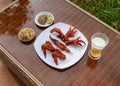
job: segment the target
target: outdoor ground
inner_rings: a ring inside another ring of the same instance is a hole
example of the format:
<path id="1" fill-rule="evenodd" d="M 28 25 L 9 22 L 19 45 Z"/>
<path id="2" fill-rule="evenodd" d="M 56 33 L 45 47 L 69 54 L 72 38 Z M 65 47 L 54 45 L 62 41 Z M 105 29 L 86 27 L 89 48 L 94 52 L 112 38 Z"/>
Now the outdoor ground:
<path id="1" fill-rule="evenodd" d="M 101 20 L 111 26 L 115 29 L 120 32 L 120 0 L 69 0 L 74 3 L 80 7 L 87 11 Z"/>

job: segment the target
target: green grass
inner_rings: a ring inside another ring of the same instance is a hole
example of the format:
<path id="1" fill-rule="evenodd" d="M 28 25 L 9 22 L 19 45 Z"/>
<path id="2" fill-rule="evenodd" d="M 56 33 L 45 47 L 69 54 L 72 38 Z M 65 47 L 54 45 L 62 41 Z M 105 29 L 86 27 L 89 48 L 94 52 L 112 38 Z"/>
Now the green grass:
<path id="1" fill-rule="evenodd" d="M 74 3 L 80 7 L 87 11 L 101 20 L 111 26 L 115 29 L 120 32 L 120 0 L 69 0 Z"/>

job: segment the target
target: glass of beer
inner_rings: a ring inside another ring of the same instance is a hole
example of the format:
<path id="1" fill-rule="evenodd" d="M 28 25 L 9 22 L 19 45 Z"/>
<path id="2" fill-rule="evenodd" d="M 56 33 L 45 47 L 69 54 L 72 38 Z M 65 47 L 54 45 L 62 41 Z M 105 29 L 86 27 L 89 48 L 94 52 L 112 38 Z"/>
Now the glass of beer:
<path id="1" fill-rule="evenodd" d="M 102 33 L 96 33 L 92 35 L 91 40 L 91 49 L 89 53 L 90 58 L 94 60 L 98 60 L 101 56 L 101 53 L 102 51 L 108 43 L 109 41 L 108 37 L 104 34 Z"/>

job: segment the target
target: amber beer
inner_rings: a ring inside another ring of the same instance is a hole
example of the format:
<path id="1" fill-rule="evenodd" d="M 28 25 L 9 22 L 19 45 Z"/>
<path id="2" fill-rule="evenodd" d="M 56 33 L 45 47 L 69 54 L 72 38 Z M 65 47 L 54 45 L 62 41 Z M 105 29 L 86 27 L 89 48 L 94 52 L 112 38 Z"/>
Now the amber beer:
<path id="1" fill-rule="evenodd" d="M 92 59 L 96 59 L 95 60 L 100 58 L 101 57 L 101 53 L 104 48 L 108 43 L 108 41 L 109 41 L 107 36 L 105 34 L 101 33 L 97 33 L 93 34 L 93 36 L 91 38 L 91 46 L 90 55 Z"/>
<path id="2" fill-rule="evenodd" d="M 95 58 L 101 56 L 101 50 L 98 50 L 93 48 L 93 50 L 92 48 L 90 52 L 91 56 L 93 56 Z"/>

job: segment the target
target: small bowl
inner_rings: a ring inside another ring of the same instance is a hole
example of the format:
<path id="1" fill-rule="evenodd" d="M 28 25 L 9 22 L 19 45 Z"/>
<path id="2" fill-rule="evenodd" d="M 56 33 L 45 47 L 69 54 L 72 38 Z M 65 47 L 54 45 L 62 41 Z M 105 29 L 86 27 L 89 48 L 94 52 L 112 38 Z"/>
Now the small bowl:
<path id="1" fill-rule="evenodd" d="M 24 28 L 20 30 L 18 34 L 18 37 L 21 41 L 26 42 L 30 41 L 35 37 L 35 33 L 33 29 L 31 28 Z"/>
<path id="2" fill-rule="evenodd" d="M 40 26 L 41 27 L 47 27 L 51 25 L 54 21 L 54 17 L 52 13 L 45 11 L 46 12 L 41 12 L 36 15 L 34 20 L 36 25 Z M 47 23 L 47 22 L 44 24 L 40 24 L 40 22 L 38 20 L 40 16 L 43 16 L 41 15 L 46 15 L 47 17 L 50 16 L 52 20 L 50 21 L 52 22 Z"/>

